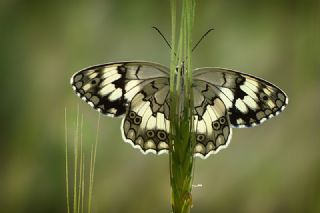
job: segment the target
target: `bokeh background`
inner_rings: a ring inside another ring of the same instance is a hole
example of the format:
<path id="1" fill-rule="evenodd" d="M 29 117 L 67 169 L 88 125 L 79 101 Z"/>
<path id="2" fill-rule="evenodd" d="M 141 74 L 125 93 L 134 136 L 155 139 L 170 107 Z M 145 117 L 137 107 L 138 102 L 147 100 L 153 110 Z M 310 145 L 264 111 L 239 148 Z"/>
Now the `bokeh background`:
<path id="1" fill-rule="evenodd" d="M 66 212 L 65 185 L 65 132 L 64 112 L 67 108 L 67 123 L 71 143 L 78 104 L 84 119 L 84 143 L 88 154 L 95 137 L 98 114 L 74 94 L 69 84 L 69 78 L 76 71 L 90 65 L 114 61 L 135 60 L 151 61 L 169 65 L 170 56 L 169 51 L 161 38 L 151 27 L 158 26 L 170 39 L 170 1 L 156 1 L 102 0 L 69 2 L 65 1 L 35 1 L 1 0 L 0 5 L 0 67 L 1 71 L 0 138 L 0 212 Z M 205 160 L 197 159 L 193 183 L 203 185 L 193 190 L 193 212 L 320 212 L 320 142 L 319 138 L 320 46 L 319 38 L 320 10 L 320 1 L 282 1 L 222 0 L 208 1 L 197 1 L 194 35 L 195 41 L 211 26 L 216 30 L 204 40 L 193 54 L 193 67 L 216 66 L 227 67 L 262 77 L 281 87 L 289 95 L 289 104 L 286 110 L 277 117 L 256 128 L 248 129 L 234 129 L 232 141 L 228 148 Z M 121 140 L 120 120 L 102 116 L 100 126 L 93 199 L 93 212 L 170 212 L 168 155 L 157 156 L 143 155 Z"/>

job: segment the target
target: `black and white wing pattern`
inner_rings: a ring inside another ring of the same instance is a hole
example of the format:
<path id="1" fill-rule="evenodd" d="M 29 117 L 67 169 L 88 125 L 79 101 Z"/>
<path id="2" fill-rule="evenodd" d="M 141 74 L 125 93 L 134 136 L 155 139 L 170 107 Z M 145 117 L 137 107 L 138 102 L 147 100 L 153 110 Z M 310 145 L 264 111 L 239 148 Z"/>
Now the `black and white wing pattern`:
<path id="1" fill-rule="evenodd" d="M 166 153 L 169 148 L 169 132 L 170 128 L 169 115 L 170 106 L 169 97 L 169 78 L 160 78 L 162 79 L 157 79 L 148 84 L 139 92 L 135 95 L 130 104 L 127 114 L 122 123 L 123 128 L 122 129 L 123 137 L 125 141 L 131 143 L 135 148 L 139 148 L 144 154 L 149 152 L 157 154 Z"/>
<path id="2" fill-rule="evenodd" d="M 118 63 L 112 63 L 93 66 L 82 70 L 74 74 L 71 78 L 70 82 L 76 94 L 94 108 L 103 114 L 113 117 L 123 116 L 127 111 L 129 104 L 134 96 L 145 86 L 154 80 L 163 78 L 168 79 L 168 69 L 165 67 L 158 64 L 145 62 L 120 62 Z"/>
<path id="3" fill-rule="evenodd" d="M 169 114 L 170 110 L 169 83 L 169 69 L 161 65 L 147 62 L 120 62 L 99 65 L 87 68 L 74 74 L 71 79 L 71 84 L 77 95 L 102 114 L 114 117 L 124 117 L 122 123 L 122 135 L 124 140 L 145 153 L 151 152 L 160 154 L 166 152 L 169 148 L 169 133 L 170 127 Z M 196 142 L 194 150 L 195 155 L 205 158 L 227 146 L 231 138 L 232 132 L 231 127 L 252 127 L 276 115 L 283 110 L 288 102 L 288 98 L 283 91 L 266 81 L 250 75 L 230 70 L 219 68 L 203 68 L 194 70 L 192 87 L 194 99 L 193 121 Z"/>
<path id="4" fill-rule="evenodd" d="M 193 125 L 195 130 L 195 136 L 196 142 L 194 150 L 195 156 L 200 156 L 198 157 L 204 158 L 208 157 L 212 153 L 216 153 L 222 148 L 227 146 L 231 138 L 232 132 L 229 121 L 227 109 L 222 99 L 218 95 L 215 91 L 208 83 L 200 81 L 194 81 L 193 84 L 194 108 L 193 112 L 194 116 L 194 121 Z"/>
<path id="5" fill-rule="evenodd" d="M 165 152 L 168 148 L 169 122 L 169 81 L 168 68 L 155 63 L 141 62 L 121 62 L 98 65 L 84 69 L 74 74 L 71 79 L 71 84 L 77 95 L 95 109 L 105 115 L 116 117 L 124 116 L 122 124 L 122 134 L 125 141 L 140 149 L 145 153 L 147 152 L 160 153 Z"/>
<path id="6" fill-rule="evenodd" d="M 288 99 L 286 95 L 282 90 L 270 83 L 262 79 L 243 73 L 221 68 L 199 68 L 201 69 L 196 69 L 193 76 L 195 84 L 206 83 L 223 102 L 228 111 L 229 121 L 233 127 L 241 128 L 242 127 L 252 127 L 262 123 L 268 119 L 279 114 L 284 109 L 288 102 Z"/>
<path id="7" fill-rule="evenodd" d="M 288 102 L 286 94 L 278 88 L 265 80 L 246 74 L 230 70 L 219 68 L 201 68 L 195 70 L 193 75 L 194 107 L 194 125 L 196 136 L 195 155 L 204 158 L 208 157 L 211 153 L 216 153 L 221 149 L 226 147 L 231 139 L 232 131 L 231 127 L 252 127 L 262 123 L 266 120 L 276 115 L 285 108 Z"/>

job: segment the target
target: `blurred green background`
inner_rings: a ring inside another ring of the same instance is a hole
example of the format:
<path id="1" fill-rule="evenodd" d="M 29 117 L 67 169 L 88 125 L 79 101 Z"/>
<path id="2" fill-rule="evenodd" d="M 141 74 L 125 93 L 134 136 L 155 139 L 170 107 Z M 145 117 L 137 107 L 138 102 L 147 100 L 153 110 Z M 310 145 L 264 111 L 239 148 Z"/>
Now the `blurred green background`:
<path id="1" fill-rule="evenodd" d="M 0 212 L 66 212 L 65 189 L 65 174 L 64 111 L 67 107 L 68 126 L 71 140 L 78 104 L 84 116 L 84 138 L 88 152 L 95 135 L 98 114 L 74 94 L 69 84 L 69 78 L 76 71 L 93 64 L 129 60 L 144 60 L 169 65 L 170 52 L 160 37 L 150 26 L 157 26 L 170 38 L 171 22 L 169 1 L 128 0 L 90 1 L 32 1 L 2 0 L 0 4 L 0 55 L 1 79 L 0 130 Z M 289 104 L 286 110 L 277 117 L 254 129 L 234 129 L 232 141 L 228 148 L 205 160 L 196 159 L 194 183 L 204 185 L 193 190 L 193 212 L 320 212 L 320 142 L 319 138 L 320 46 L 320 1 L 282 1 L 224 0 L 208 1 L 197 1 L 194 35 L 196 41 L 210 26 L 216 29 L 202 42 L 193 55 L 193 67 L 216 66 L 231 68 L 256 75 L 274 83 L 284 90 L 289 95 Z M 102 116 L 100 128 L 93 201 L 93 212 L 170 212 L 168 155 L 157 156 L 149 155 L 145 156 L 121 140 L 120 120 Z"/>

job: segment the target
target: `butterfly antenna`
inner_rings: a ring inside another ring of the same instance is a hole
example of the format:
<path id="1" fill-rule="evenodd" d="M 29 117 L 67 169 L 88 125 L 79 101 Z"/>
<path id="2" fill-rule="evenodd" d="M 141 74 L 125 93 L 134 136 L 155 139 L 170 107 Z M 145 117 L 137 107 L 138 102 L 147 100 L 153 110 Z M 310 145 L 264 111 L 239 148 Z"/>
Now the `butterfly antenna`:
<path id="1" fill-rule="evenodd" d="M 214 28 L 210 28 L 207 32 L 203 34 L 203 35 L 196 44 L 193 48 L 192 51 L 193 52 L 200 43 L 210 32 L 214 30 Z"/>
<path id="2" fill-rule="evenodd" d="M 171 45 L 170 44 L 163 34 L 162 33 L 157 27 L 153 26 L 152 28 L 156 30 L 161 36 L 164 40 L 170 49 L 172 49 Z"/>

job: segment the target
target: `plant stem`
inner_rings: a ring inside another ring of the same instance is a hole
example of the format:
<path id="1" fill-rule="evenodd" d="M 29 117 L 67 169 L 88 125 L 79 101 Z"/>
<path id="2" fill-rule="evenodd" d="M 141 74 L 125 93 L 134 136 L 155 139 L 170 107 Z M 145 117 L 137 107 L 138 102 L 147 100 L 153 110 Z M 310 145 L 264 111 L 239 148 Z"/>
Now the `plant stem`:
<path id="1" fill-rule="evenodd" d="M 98 119 L 97 124 L 96 139 L 94 145 L 92 143 L 90 159 L 90 164 L 89 181 L 89 186 L 88 203 L 88 213 L 91 213 L 92 209 L 92 196 L 94 180 L 95 167 L 96 157 L 98 141 L 98 137 L 100 122 L 100 113 Z"/>
<path id="2" fill-rule="evenodd" d="M 73 212 L 76 213 L 77 213 L 77 178 L 78 180 L 77 176 L 78 170 L 77 172 L 78 166 L 78 143 L 79 137 L 78 139 L 79 131 L 79 106 L 78 104 L 77 113 L 76 124 L 74 136 L 74 184 L 73 205 Z"/>
<path id="3" fill-rule="evenodd" d="M 96 156 L 97 154 L 98 138 L 100 122 L 100 114 L 97 121 L 97 125 L 95 141 L 91 146 L 90 155 L 89 170 L 85 169 L 87 162 L 85 157 L 86 153 L 83 138 L 83 114 L 81 114 L 81 120 L 79 124 L 79 113 L 79 106 L 78 106 L 75 124 L 74 131 L 73 142 L 74 148 L 73 152 L 74 156 L 69 156 L 68 147 L 68 138 L 67 109 L 65 109 L 65 156 L 66 188 L 66 194 L 67 212 L 79 213 L 83 213 L 86 207 L 88 213 L 92 212 L 92 200 L 95 168 Z M 73 204 L 71 204 L 73 208 L 71 209 L 70 205 L 69 180 L 69 164 L 70 160 L 69 157 L 74 158 L 73 179 Z M 85 180 L 87 176 L 88 176 L 89 180 Z M 85 173 L 89 173 L 88 175 Z M 87 187 L 87 189 L 84 188 Z M 87 194 L 84 193 L 87 192 Z"/>
<path id="4" fill-rule="evenodd" d="M 180 28 L 178 46 L 176 46 L 175 37 L 176 39 L 176 8 L 177 4 L 176 0 L 171 0 L 172 22 L 172 50 L 171 54 L 170 89 L 171 104 L 170 119 L 171 123 L 170 128 L 170 153 L 169 157 L 171 189 L 171 205 L 174 213 L 182 213 L 189 212 L 192 204 L 192 197 L 191 192 L 192 188 L 194 157 L 193 159 L 194 139 L 192 121 L 193 98 L 191 86 L 192 79 L 191 68 L 191 36 L 193 24 L 195 0 L 186 0 L 182 1 L 182 7 L 180 23 Z M 176 72 L 176 65 L 180 66 Z"/>
<path id="5" fill-rule="evenodd" d="M 67 110 L 65 107 L 65 165 L 66 179 L 65 177 L 66 185 L 66 193 L 67 209 L 67 213 L 70 213 L 70 207 L 69 190 L 69 174 L 68 169 L 69 171 L 68 164 L 69 164 L 68 159 L 68 136 L 67 119 Z"/>

